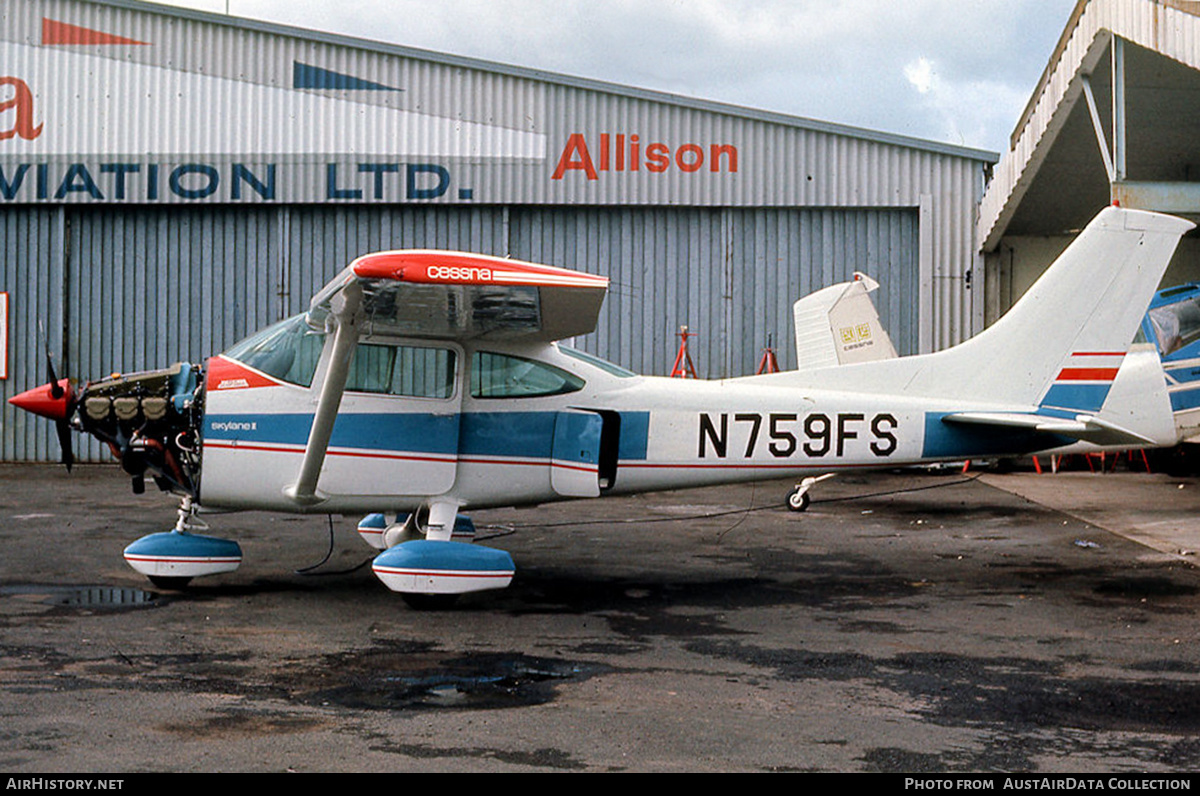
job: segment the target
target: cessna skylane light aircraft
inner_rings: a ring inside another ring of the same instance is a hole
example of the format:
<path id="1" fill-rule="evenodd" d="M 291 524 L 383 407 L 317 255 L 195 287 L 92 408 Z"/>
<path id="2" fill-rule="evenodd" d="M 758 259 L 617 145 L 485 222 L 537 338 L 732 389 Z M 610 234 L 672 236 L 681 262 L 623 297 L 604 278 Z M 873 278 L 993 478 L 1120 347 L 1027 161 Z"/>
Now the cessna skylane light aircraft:
<path id="1" fill-rule="evenodd" d="M 67 444 L 71 427 L 106 441 L 138 489 L 146 474 L 182 499 L 176 529 L 143 537 L 125 550 L 132 567 L 166 586 L 236 568 L 242 553 L 236 542 L 196 534 L 198 509 L 249 509 L 309 513 L 369 513 L 359 532 L 381 551 L 372 567 L 383 582 L 415 604 L 435 604 L 462 593 L 508 586 L 515 568 L 507 552 L 469 543 L 473 527 L 462 510 L 793 476 L 805 479 L 791 498 L 802 509 L 815 476 L 840 471 L 1036 452 L 1079 440 L 1132 447 L 1173 443 L 1174 427 L 1134 415 L 1123 425 L 1100 412 L 1178 240 L 1193 225 L 1173 217 L 1112 207 L 1102 211 L 1007 315 L 976 337 L 939 353 L 708 382 L 640 376 L 556 342 L 594 329 L 608 280 L 553 267 L 448 251 L 397 251 L 365 255 L 354 261 L 313 298 L 309 310 L 258 333 L 201 366 L 181 363 L 160 371 L 117 376 L 80 386 L 60 379 L 11 399 L 17 405 L 55 420 Z"/>

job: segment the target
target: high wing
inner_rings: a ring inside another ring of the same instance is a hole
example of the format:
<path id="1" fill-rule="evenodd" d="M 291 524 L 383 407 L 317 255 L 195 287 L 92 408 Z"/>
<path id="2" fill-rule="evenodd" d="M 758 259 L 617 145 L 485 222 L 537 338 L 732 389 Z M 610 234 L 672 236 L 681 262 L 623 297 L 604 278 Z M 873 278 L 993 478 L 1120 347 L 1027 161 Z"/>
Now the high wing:
<path id="1" fill-rule="evenodd" d="M 365 333 L 390 333 L 410 337 L 462 340 L 485 337 L 549 342 L 594 331 L 608 284 L 607 278 L 539 264 L 475 254 L 430 250 L 403 250 L 369 254 L 356 259 L 311 300 L 309 323 L 320 328 L 334 311 L 333 302 L 353 283 L 362 289 L 361 314 Z"/>
<path id="2" fill-rule="evenodd" d="M 322 502 L 316 489 L 359 337 L 380 334 L 462 341 L 483 338 L 549 342 L 593 331 L 609 283 L 606 278 L 548 266 L 482 255 L 431 250 L 401 250 L 364 255 L 354 261 L 312 299 L 307 319 L 311 327 L 333 332 L 333 348 L 297 480 L 284 493 L 301 506 Z"/>

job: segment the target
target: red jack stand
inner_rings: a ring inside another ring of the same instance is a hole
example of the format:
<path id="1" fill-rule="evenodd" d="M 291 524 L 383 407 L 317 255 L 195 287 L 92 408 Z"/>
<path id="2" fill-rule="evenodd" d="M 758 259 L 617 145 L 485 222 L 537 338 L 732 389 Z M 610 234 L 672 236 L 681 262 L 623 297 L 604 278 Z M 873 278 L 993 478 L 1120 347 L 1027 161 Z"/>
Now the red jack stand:
<path id="1" fill-rule="evenodd" d="M 756 374 L 772 373 L 776 373 L 780 371 L 774 350 L 772 346 L 772 336 L 768 336 L 768 346 L 764 349 L 757 369 Z"/>
<path id="2" fill-rule="evenodd" d="M 693 333 L 688 333 L 688 326 L 681 326 L 680 331 L 677 335 L 680 339 L 680 346 L 670 376 L 676 378 L 698 378 L 697 374 L 688 349 L 688 338 L 697 336 Z"/>

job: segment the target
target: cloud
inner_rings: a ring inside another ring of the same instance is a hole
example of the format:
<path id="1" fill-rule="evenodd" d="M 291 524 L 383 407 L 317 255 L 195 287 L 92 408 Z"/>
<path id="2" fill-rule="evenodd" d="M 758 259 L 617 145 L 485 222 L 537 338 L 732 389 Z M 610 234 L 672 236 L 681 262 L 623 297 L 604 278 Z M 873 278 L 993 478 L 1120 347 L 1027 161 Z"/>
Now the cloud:
<path id="1" fill-rule="evenodd" d="M 933 88 L 934 76 L 932 63 L 926 57 L 922 57 L 906 65 L 903 70 L 906 78 L 916 89 L 921 94 L 928 94 Z"/>
<path id="2" fill-rule="evenodd" d="M 647 0 L 315 0 L 229 0 L 233 14 L 404 45 L 924 138 L 999 151 L 1032 90 L 1073 7 L 1073 0 L 906 0 Z M 225 0 L 173 0 L 175 4 L 223 12 Z"/>

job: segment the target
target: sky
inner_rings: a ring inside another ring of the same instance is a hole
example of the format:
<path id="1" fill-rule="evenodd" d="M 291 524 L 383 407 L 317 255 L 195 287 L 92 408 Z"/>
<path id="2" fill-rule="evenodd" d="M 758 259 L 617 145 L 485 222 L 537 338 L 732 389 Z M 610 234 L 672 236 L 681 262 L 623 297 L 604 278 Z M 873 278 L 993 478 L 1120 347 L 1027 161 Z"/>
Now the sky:
<path id="1" fill-rule="evenodd" d="M 698 98 L 999 153 L 1007 149 L 1007 141 L 1046 64 L 1076 2 L 1073 0 L 161 0 L 164 4 L 272 22 Z"/>

